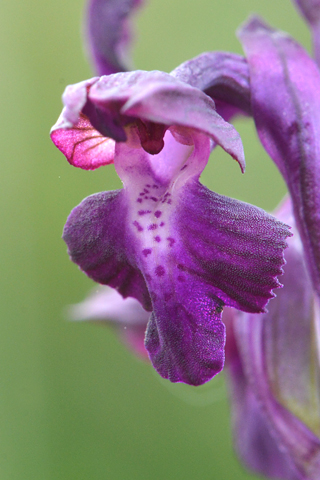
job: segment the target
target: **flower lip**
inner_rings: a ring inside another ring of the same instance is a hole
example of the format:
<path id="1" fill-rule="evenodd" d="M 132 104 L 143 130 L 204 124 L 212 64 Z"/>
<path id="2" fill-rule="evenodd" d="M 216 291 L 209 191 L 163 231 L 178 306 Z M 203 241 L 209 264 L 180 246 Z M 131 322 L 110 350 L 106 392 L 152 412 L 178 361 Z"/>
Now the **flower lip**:
<path id="1" fill-rule="evenodd" d="M 81 113 L 87 117 L 88 123 L 96 134 L 111 138 L 118 142 L 127 141 L 125 127 L 132 122 L 137 125 L 142 147 L 149 153 L 153 154 L 161 152 L 163 138 L 167 127 L 189 127 L 204 133 L 219 145 L 237 161 L 243 172 L 245 167 L 244 153 L 240 137 L 232 125 L 226 122 L 217 114 L 213 100 L 201 91 L 181 81 L 166 73 L 156 71 L 150 72 L 137 71 L 126 73 L 120 73 L 93 79 L 67 87 L 63 97 L 65 107 L 57 123 L 52 129 L 52 138 L 55 144 L 60 148 L 59 136 L 63 136 L 63 144 L 73 142 L 72 129 L 77 129 Z M 83 151 L 82 160 L 78 159 L 77 166 L 87 168 L 87 160 Z M 73 164 L 72 160 L 67 156 L 68 161 Z"/>

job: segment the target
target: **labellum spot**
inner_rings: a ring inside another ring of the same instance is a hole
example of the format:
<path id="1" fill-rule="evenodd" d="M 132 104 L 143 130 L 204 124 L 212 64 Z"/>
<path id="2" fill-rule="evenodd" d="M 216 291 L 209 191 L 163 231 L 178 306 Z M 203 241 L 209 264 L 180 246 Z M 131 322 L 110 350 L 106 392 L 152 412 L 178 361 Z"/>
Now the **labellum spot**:
<path id="1" fill-rule="evenodd" d="M 160 277 L 164 275 L 165 274 L 165 270 L 163 266 L 162 265 L 158 265 L 155 270 L 156 275 Z"/>

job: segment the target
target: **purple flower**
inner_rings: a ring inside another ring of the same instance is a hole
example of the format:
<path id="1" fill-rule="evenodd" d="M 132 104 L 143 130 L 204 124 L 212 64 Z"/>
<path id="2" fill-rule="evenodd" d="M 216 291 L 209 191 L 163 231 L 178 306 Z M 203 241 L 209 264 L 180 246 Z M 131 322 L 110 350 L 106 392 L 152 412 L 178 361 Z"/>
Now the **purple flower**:
<path id="1" fill-rule="evenodd" d="M 297 230 L 293 228 L 294 236 L 289 239 L 289 247 L 286 253 L 287 264 L 283 278 L 284 287 L 270 304 L 268 313 L 259 316 L 227 310 L 224 316 L 227 326 L 227 370 L 230 380 L 230 387 L 235 443 L 239 455 L 247 466 L 270 478 L 289 480 L 318 480 L 320 468 L 320 314 L 318 298 L 314 293 L 310 277 L 303 258 L 303 249 Z M 290 203 L 288 199 L 282 206 L 277 215 L 279 219 L 295 226 Z"/>
<path id="2" fill-rule="evenodd" d="M 68 87 L 63 96 L 65 107 L 57 123 L 52 130 L 52 139 L 71 164 L 86 169 L 92 169 L 112 162 L 125 187 L 121 190 L 92 195 L 73 210 L 65 226 L 64 235 L 71 259 L 95 281 L 116 288 L 122 296 L 136 298 L 147 311 L 152 311 L 146 333 L 145 344 L 154 367 L 164 378 L 196 385 L 206 382 L 223 368 L 224 357 L 225 329 L 220 317 L 225 305 L 249 312 L 261 312 L 279 284 L 276 278 L 282 271 L 285 238 L 289 235 L 287 227 L 258 208 L 212 193 L 198 181 L 208 160 L 212 147 L 218 143 L 245 169 L 242 145 L 238 133 L 216 113 L 213 101 L 200 90 L 166 73 L 134 71 L 96 78 Z"/>

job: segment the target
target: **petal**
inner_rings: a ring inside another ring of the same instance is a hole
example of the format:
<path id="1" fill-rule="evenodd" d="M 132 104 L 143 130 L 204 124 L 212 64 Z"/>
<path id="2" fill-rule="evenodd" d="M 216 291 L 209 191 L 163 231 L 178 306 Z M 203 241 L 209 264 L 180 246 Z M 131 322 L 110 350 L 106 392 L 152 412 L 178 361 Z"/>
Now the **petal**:
<path id="1" fill-rule="evenodd" d="M 147 328 L 145 344 L 154 367 L 163 378 L 167 378 L 172 382 L 182 382 L 192 385 L 201 385 L 210 379 L 222 370 L 224 363 L 225 330 L 221 318 L 223 304 L 220 299 L 214 296 L 206 284 L 195 277 L 191 279 L 182 280 L 184 276 L 179 274 L 174 261 L 164 265 L 160 264 L 155 268 L 154 274 L 148 281 L 154 308 Z"/>
<path id="2" fill-rule="evenodd" d="M 295 216 L 304 247 L 308 265 L 316 291 L 320 294 L 320 171 L 318 167 L 320 147 L 320 74 L 314 62 L 297 43 L 285 34 L 273 30 L 257 19 L 253 19 L 240 30 L 239 35 L 246 52 L 250 69 L 250 77 L 253 113 L 260 139 L 265 148 L 277 165 L 285 179 L 292 197 Z"/>
<path id="3" fill-rule="evenodd" d="M 198 182 L 188 183 L 181 194 L 181 201 L 177 209 L 174 219 L 178 235 L 182 239 L 185 256 L 182 260 L 181 270 L 201 278 L 207 283 L 211 285 L 216 296 L 220 298 L 226 305 L 250 312 L 263 312 L 266 304 L 273 295 L 272 290 L 280 286 L 276 277 L 282 274 L 282 267 L 284 263 L 283 250 L 286 246 L 285 238 L 290 235 L 286 226 L 259 208 L 212 192 Z"/>
<path id="4" fill-rule="evenodd" d="M 104 321 L 120 325 L 128 326 L 129 325 L 137 325 L 146 327 L 148 320 L 150 316 L 150 312 L 147 312 L 136 299 L 129 297 L 124 299 L 118 292 L 118 291 L 112 288 L 101 286 L 90 293 L 86 299 L 81 302 L 70 307 L 70 317 L 74 320 L 85 320 Z"/>
<path id="5" fill-rule="evenodd" d="M 98 131 L 94 129 L 88 119 L 82 113 L 78 122 L 71 128 L 59 128 L 59 119 L 56 125 L 56 128 L 52 130 L 51 137 L 53 142 L 66 157 L 69 163 L 74 166 L 88 170 L 92 170 L 104 165 L 113 163 L 115 146 L 115 142 L 112 138 L 107 138 L 102 135 Z M 62 118 L 61 123 L 65 121 Z"/>
<path id="6" fill-rule="evenodd" d="M 84 301 L 70 307 L 69 312 L 70 317 L 74 320 L 85 320 L 96 321 L 114 326 L 124 342 L 134 353 L 145 360 L 149 359 L 148 354 L 144 346 L 144 340 L 146 327 L 151 313 L 145 311 L 137 300 L 129 297 L 125 299 L 115 290 L 107 287 L 101 287 L 97 290 L 96 288 Z"/>
<path id="7" fill-rule="evenodd" d="M 136 265 L 134 250 L 135 238 L 130 236 L 126 229 L 127 219 L 127 204 L 122 191 L 104 192 L 87 197 L 81 204 L 72 211 L 64 228 L 63 237 L 68 246 L 68 251 L 71 258 L 88 276 L 98 283 L 105 284 L 117 289 L 124 298 L 131 296 L 139 300 L 146 310 L 151 310 L 151 304 L 148 291 L 143 277 Z"/>
<path id="8" fill-rule="evenodd" d="M 288 480 L 301 480 L 301 477 L 288 454 L 281 449 L 275 439 L 262 407 L 252 388 L 244 371 L 243 362 L 236 343 L 233 325 L 238 321 L 236 311 L 229 309 L 225 309 L 223 313 L 223 320 L 226 324 L 227 330 L 226 355 L 226 365 L 225 370 L 227 374 L 231 403 L 233 434 L 236 451 L 243 463 L 249 468 L 269 478 Z"/>
<path id="9" fill-rule="evenodd" d="M 251 114 L 249 74 L 248 65 L 245 58 L 239 55 L 225 52 L 207 52 L 183 63 L 171 72 L 174 77 L 192 86 L 201 90 L 216 101 L 224 102 L 227 105 L 234 108 L 235 113 Z M 226 117 L 221 113 L 224 119 Z"/>
<path id="10" fill-rule="evenodd" d="M 270 304 L 268 313 L 262 316 L 241 315 L 232 323 L 246 379 L 253 392 L 271 434 L 284 456 L 289 458 L 297 473 L 297 478 L 304 480 L 318 480 L 320 465 L 320 425 L 319 421 L 320 401 L 319 379 L 320 375 L 319 323 L 319 308 L 308 278 L 308 273 L 303 262 L 301 246 L 298 239 L 294 237 L 289 240 L 289 248 L 287 252 L 287 266 L 283 277 L 284 287 Z"/>
<path id="11" fill-rule="evenodd" d="M 91 86 L 95 84 L 98 80 L 98 77 L 94 77 L 90 79 L 80 82 L 76 84 L 67 86 L 62 97 L 62 100 L 65 107 L 57 123 L 52 129 L 53 130 L 59 126 L 59 128 L 71 128 L 78 122 L 80 114 L 87 102 L 87 93 Z"/>
<path id="12" fill-rule="evenodd" d="M 236 335 L 242 358 L 244 359 L 245 370 L 250 385 L 254 392 L 263 413 L 266 422 L 273 437 L 284 455 L 291 459 L 295 466 L 299 479 L 306 480 L 318 480 L 320 464 L 320 442 L 319 437 L 312 432 L 302 421 L 289 410 L 284 407 L 278 402 L 273 393 L 270 381 L 267 375 L 265 363 L 266 359 L 263 354 L 265 346 L 270 340 L 270 335 L 267 336 L 263 326 L 270 322 L 263 322 L 258 318 L 251 318 L 249 315 L 242 318 L 238 318 L 235 323 Z M 291 320 L 288 316 L 286 320 Z M 267 340 L 263 340 L 265 336 Z"/>
<path id="13" fill-rule="evenodd" d="M 267 371 L 274 396 L 279 402 L 298 417 L 320 438 L 320 346 L 319 342 L 320 316 L 320 311 L 304 261 L 302 245 L 294 221 L 291 207 L 291 203 L 288 199 L 277 212 L 277 217 L 292 224 L 294 236 L 288 240 L 289 247 L 285 255 L 287 263 L 283 277 L 284 287 L 279 293 L 277 299 L 270 303 L 268 318 L 264 326 L 264 336 Z"/>
<path id="14" fill-rule="evenodd" d="M 143 2 L 140 0 L 90 0 L 88 6 L 86 26 L 89 47 L 93 62 L 97 72 L 100 75 L 106 75 L 127 70 L 128 58 L 128 47 L 130 46 L 131 34 L 129 22 L 129 18 L 134 11 Z"/>
<path id="15" fill-rule="evenodd" d="M 315 58 L 319 66 L 320 64 L 320 0 L 294 0 L 300 11 L 305 18 L 309 24 L 312 32 L 313 40 L 313 46 Z"/>

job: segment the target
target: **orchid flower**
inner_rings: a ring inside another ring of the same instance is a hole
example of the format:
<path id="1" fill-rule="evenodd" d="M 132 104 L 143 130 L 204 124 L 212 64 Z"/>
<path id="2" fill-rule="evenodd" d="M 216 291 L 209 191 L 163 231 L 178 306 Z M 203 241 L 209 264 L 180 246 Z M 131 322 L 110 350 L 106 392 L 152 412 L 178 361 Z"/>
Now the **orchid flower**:
<path id="1" fill-rule="evenodd" d="M 223 369 L 225 333 L 221 315 L 225 305 L 249 312 L 262 312 L 279 283 L 276 278 L 282 271 L 285 238 L 289 235 L 287 227 L 260 209 L 213 193 L 199 183 L 199 177 L 207 162 L 213 144 L 219 144 L 245 169 L 241 140 L 235 129 L 216 113 L 213 101 L 201 91 L 165 73 L 134 71 L 95 78 L 67 88 L 63 98 L 65 107 L 52 132 L 52 139 L 71 164 L 86 169 L 92 169 L 112 162 L 125 187 L 121 190 L 92 195 L 73 210 L 65 226 L 64 235 L 71 259 L 95 281 L 116 288 L 123 296 L 136 298 L 146 310 L 152 312 L 147 328 L 145 344 L 154 367 L 164 378 L 196 385 L 206 382 Z"/>

